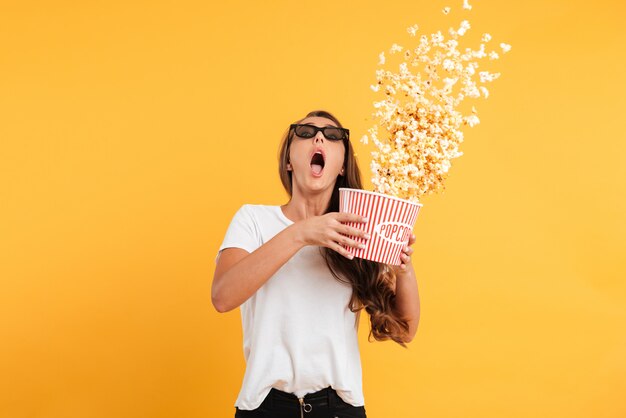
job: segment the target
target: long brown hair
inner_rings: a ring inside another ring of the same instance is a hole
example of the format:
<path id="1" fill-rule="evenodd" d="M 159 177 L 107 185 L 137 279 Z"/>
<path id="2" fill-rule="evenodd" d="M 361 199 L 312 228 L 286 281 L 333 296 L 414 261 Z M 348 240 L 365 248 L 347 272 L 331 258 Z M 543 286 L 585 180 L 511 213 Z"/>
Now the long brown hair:
<path id="1" fill-rule="evenodd" d="M 380 341 L 391 339 L 404 347 L 409 328 L 407 321 L 399 316 L 395 310 L 395 294 L 392 288 L 396 278 L 394 272 L 388 265 L 358 258 L 350 260 L 335 251 L 325 247 L 321 247 L 322 255 L 332 274 L 337 280 L 351 285 L 353 291 L 349 306 L 351 312 L 359 312 L 362 308 L 369 314 L 371 327 L 368 339 L 371 341 L 371 336 Z M 325 213 L 339 212 L 339 187 L 362 189 L 360 172 L 350 140 L 344 140 L 345 152 L 344 164 L 345 170 L 345 175 L 337 177 L 332 195 Z M 293 132 L 289 129 L 284 133 L 281 143 L 279 154 L 279 175 L 282 183 L 289 196 L 292 197 L 292 172 L 287 170 L 286 166 L 289 161 L 289 153 Z M 298 123 L 309 117 L 323 117 L 333 121 L 339 127 L 343 127 L 336 117 L 327 111 L 317 110 L 308 113 L 305 117 L 293 123 Z"/>

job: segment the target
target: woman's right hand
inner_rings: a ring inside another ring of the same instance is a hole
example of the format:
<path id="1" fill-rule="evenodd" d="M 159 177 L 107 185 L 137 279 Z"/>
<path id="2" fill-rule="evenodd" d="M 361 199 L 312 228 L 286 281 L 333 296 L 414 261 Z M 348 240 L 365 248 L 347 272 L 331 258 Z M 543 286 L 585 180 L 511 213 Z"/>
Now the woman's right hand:
<path id="1" fill-rule="evenodd" d="M 367 240 L 371 237 L 366 232 L 360 229 L 343 224 L 342 222 L 367 222 L 366 218 L 359 215 L 341 212 L 331 212 L 320 216 L 316 216 L 294 223 L 298 228 L 298 239 L 304 245 L 311 245 L 327 247 L 339 253 L 347 258 L 352 259 L 353 255 L 341 245 L 346 245 L 355 248 L 362 248 L 359 242 L 349 237 L 357 237 Z"/>

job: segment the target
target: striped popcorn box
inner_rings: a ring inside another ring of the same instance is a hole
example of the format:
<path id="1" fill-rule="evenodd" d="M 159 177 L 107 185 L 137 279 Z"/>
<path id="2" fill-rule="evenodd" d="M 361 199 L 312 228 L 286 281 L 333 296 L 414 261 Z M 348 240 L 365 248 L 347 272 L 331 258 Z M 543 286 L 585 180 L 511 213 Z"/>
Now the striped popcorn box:
<path id="1" fill-rule="evenodd" d="M 400 256 L 403 248 L 408 244 L 419 210 L 424 205 L 384 194 L 359 189 L 345 188 L 339 188 L 340 199 L 339 211 L 355 214 L 369 218 L 367 223 L 345 222 L 346 225 L 364 230 L 370 234 L 371 238 L 367 241 L 361 238 L 350 237 L 366 245 L 364 249 L 353 248 L 345 245 L 342 246 L 356 257 L 368 260 L 396 266 L 401 264 Z"/>

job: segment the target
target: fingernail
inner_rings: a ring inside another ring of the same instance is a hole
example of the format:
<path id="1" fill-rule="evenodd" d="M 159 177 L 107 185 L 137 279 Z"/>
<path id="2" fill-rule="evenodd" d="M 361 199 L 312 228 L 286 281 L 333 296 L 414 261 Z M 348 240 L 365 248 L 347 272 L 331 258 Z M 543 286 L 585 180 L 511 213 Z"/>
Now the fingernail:
<path id="1" fill-rule="evenodd" d="M 358 248 L 360 249 L 364 249 L 366 246 L 363 244 L 359 244 Z"/>
<path id="2" fill-rule="evenodd" d="M 363 220 L 364 222 L 368 222 L 368 218 L 366 217 L 364 217 Z"/>
<path id="3" fill-rule="evenodd" d="M 354 257 L 354 255 L 350 254 L 348 256 L 349 259 L 353 259 Z"/>
<path id="4" fill-rule="evenodd" d="M 368 239 L 372 238 L 371 237 L 371 235 L 369 234 L 365 234 L 365 238 Z"/>

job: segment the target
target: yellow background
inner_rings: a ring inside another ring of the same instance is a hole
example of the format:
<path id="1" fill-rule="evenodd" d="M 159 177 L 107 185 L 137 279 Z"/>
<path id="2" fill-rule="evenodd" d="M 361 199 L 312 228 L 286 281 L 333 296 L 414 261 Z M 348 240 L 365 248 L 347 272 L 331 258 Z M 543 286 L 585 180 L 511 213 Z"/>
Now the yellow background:
<path id="1" fill-rule="evenodd" d="M 474 1 L 472 12 L 461 10 L 462 1 L 333 1 L 206 2 L 162 1 L 138 2 L 2 2 L 0 20 L 0 418 L 231 417 L 244 370 L 239 311 L 218 315 L 210 304 L 210 289 L 216 252 L 232 217 L 241 204 L 282 204 L 288 201 L 276 174 L 279 138 L 287 125 L 316 107 L 333 111 L 351 131 L 364 177 L 369 184 L 369 148 L 357 141 L 371 124 L 372 84 L 379 53 L 395 42 L 407 45 L 406 27 L 418 22 L 421 34 L 446 29 L 467 17 L 472 26 L 465 39 L 472 48 L 483 31 L 513 46 L 508 55 L 480 65 L 503 73 L 490 87 L 491 98 L 475 101 L 482 123 L 465 131 L 464 156 L 454 161 L 445 193 L 427 197 L 415 227 L 417 238 L 414 259 L 423 310 L 418 334 L 407 350 L 392 343 L 367 343 L 367 321 L 360 332 L 367 412 L 369 417 L 474 418 L 529 417 L 626 417 L 626 197 L 626 137 L 623 125 L 626 102 L 625 5 L 623 1 Z M 448 17 L 439 12 L 446 4 L 454 8 Z"/>

